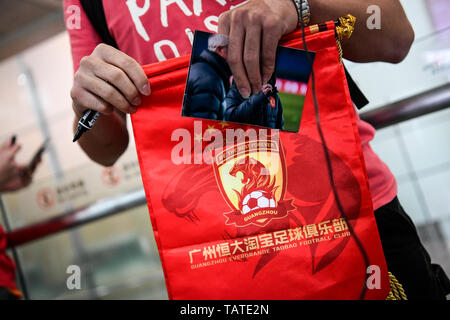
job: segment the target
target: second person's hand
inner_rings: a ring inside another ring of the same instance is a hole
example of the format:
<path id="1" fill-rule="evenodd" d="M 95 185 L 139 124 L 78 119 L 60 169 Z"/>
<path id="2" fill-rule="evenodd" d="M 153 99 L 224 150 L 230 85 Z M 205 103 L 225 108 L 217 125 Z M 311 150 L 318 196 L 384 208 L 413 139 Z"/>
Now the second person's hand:
<path id="1" fill-rule="evenodd" d="M 265 95 L 267 96 L 272 90 L 273 88 L 271 84 L 267 83 L 263 85 L 261 89 L 261 90 L 264 94 Z"/>

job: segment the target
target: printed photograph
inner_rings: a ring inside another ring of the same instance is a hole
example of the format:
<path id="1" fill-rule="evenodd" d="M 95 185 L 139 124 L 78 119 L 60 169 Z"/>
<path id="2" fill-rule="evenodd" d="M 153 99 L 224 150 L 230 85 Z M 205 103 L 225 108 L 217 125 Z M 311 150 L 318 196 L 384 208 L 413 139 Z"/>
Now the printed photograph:
<path id="1" fill-rule="evenodd" d="M 182 109 L 182 116 L 246 124 L 293 132 L 298 132 L 299 130 L 304 103 L 311 71 L 311 65 L 306 54 L 310 54 L 311 61 L 314 61 L 315 52 L 301 50 L 279 46 L 276 55 L 275 71 L 269 81 L 263 84 L 260 91 L 251 95 L 248 99 L 242 97 L 233 79 L 233 75 L 227 62 L 228 50 L 228 38 L 224 35 L 197 31 L 195 32 L 189 72 L 186 85 Z"/>

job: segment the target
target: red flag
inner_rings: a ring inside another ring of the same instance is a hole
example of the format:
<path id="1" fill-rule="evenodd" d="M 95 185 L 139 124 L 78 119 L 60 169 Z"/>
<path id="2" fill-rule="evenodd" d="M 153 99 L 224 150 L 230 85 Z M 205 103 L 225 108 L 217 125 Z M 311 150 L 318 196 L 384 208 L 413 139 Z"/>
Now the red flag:
<path id="1" fill-rule="evenodd" d="M 181 117 L 181 109 L 189 62 L 189 56 L 174 59 L 143 67 L 151 82 L 152 94 L 132 117 L 136 145 L 153 228 L 164 271 L 169 297 L 173 299 L 359 299 L 362 292 L 365 299 L 385 299 L 390 289 L 386 266 L 374 217 L 368 182 L 355 116 L 338 50 L 334 29 L 307 36 L 308 49 L 316 52 L 314 66 L 321 125 L 327 144 L 334 180 L 345 215 L 339 210 L 330 182 L 324 149 L 318 132 L 311 89 L 308 90 L 298 134 L 237 124 Z M 286 37 L 283 45 L 303 49 L 300 31 Z M 377 266 L 373 270 L 368 280 L 367 265 Z M 364 261 L 363 249 L 369 261 Z"/>

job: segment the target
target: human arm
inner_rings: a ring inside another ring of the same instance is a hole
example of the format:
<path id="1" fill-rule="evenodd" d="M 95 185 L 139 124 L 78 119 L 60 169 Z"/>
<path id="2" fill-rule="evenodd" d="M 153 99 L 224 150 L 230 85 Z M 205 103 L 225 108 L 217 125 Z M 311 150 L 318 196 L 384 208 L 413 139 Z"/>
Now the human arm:
<path id="1" fill-rule="evenodd" d="M 410 23 L 399 0 L 380 0 L 376 1 L 376 5 L 380 8 L 380 18 L 381 24 L 379 29 L 369 29 L 367 26 L 367 21 L 370 15 L 367 11 L 368 7 L 375 3 L 369 0 L 337 0 L 333 1 L 323 0 L 309 0 L 311 11 L 311 24 L 323 22 L 329 20 L 334 20 L 349 13 L 356 17 L 355 30 L 352 35 L 351 38 L 342 42 L 344 58 L 357 62 L 368 62 L 381 61 L 393 63 L 401 62 L 407 55 L 414 39 L 414 32 Z"/>
<path id="2" fill-rule="evenodd" d="M 74 132 L 77 128 L 77 123 L 86 109 L 93 109 L 101 112 L 102 116 L 96 121 L 95 126 L 79 139 L 79 145 L 88 156 L 94 161 L 105 166 L 111 166 L 127 148 L 129 139 L 126 124 L 126 115 L 136 112 L 136 108 L 141 102 L 141 95 L 150 95 L 150 88 L 147 78 L 143 70 L 135 60 L 116 49 L 100 43 L 92 53 L 92 54 L 81 59 L 80 66 L 74 77 L 74 83 L 71 90 L 72 104 L 75 115 L 74 124 Z"/>
<path id="3" fill-rule="evenodd" d="M 126 114 L 134 113 L 141 102 L 141 95 L 150 95 L 150 85 L 144 72 L 135 59 L 110 46 L 103 44 L 93 28 L 83 10 L 81 9 L 81 27 L 77 29 L 68 29 L 69 33 L 75 74 L 73 86 L 71 90 L 72 106 L 74 113 L 73 127 L 75 132 L 78 121 L 85 110 L 90 109 L 99 111 L 103 114 L 96 122 L 95 126 L 81 137 L 78 142 L 83 151 L 94 161 L 105 166 L 111 166 L 127 148 L 129 139 L 126 124 Z M 81 7 L 79 0 L 64 0 L 65 13 L 67 14 L 67 7 L 74 5 Z"/>

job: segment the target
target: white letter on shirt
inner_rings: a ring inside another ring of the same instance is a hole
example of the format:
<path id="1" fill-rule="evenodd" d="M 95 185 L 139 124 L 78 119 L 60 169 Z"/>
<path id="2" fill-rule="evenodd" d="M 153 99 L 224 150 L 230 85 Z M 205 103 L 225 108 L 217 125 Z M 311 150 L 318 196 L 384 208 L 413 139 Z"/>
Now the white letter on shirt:
<path id="1" fill-rule="evenodd" d="M 204 21 L 204 23 L 207 29 L 212 32 L 217 33 L 218 31 L 218 17 L 216 16 L 208 16 Z"/>
<path id="2" fill-rule="evenodd" d="M 196 16 L 200 16 L 200 14 L 201 14 L 203 10 L 202 9 L 202 0 L 193 0 L 193 9 L 194 13 Z"/>
<path id="3" fill-rule="evenodd" d="M 154 48 L 155 54 L 158 60 L 158 61 L 162 61 L 167 60 L 167 59 L 162 51 L 161 47 L 167 45 L 165 46 L 169 46 L 173 52 L 175 56 L 175 57 L 179 57 L 180 55 L 175 44 L 172 41 L 168 40 L 162 40 L 154 44 Z"/>
<path id="4" fill-rule="evenodd" d="M 176 3 L 186 16 L 190 16 L 193 14 L 192 13 L 182 0 L 161 0 L 161 21 L 163 26 L 166 27 L 168 26 L 167 9 L 168 6 L 174 3 Z"/>
<path id="5" fill-rule="evenodd" d="M 194 35 L 194 34 L 191 29 L 187 28 L 185 30 L 186 35 L 187 35 L 190 42 L 191 46 L 193 45 Z"/>
<path id="6" fill-rule="evenodd" d="M 140 19 L 140 17 L 144 15 L 149 9 L 150 5 L 150 0 L 145 0 L 144 6 L 140 8 L 137 4 L 136 0 L 127 0 L 126 4 L 127 4 L 128 7 L 133 21 L 135 25 L 136 29 L 138 33 L 145 41 L 149 41 L 150 39 Z"/>

